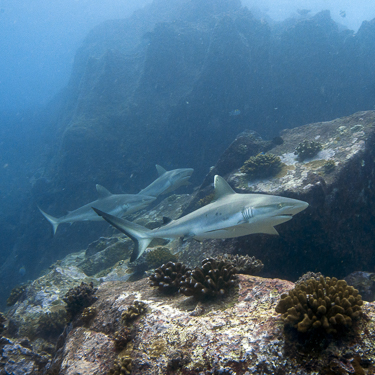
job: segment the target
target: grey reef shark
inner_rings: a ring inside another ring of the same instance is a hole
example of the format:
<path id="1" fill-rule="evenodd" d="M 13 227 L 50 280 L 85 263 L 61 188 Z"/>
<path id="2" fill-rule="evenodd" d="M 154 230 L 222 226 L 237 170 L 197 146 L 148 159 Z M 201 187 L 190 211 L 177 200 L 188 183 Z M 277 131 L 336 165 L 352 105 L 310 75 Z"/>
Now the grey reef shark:
<path id="1" fill-rule="evenodd" d="M 61 223 L 71 223 L 79 221 L 96 221 L 101 220 L 92 210 L 93 207 L 103 210 L 115 216 L 121 216 L 130 214 L 144 208 L 156 199 L 156 197 L 137 194 L 112 194 L 107 189 L 102 186 L 97 184 L 96 189 L 99 195 L 98 199 L 70 212 L 66 215 L 58 218 L 56 218 L 46 213 L 40 208 L 38 207 L 40 211 L 44 216 L 52 225 L 54 234 L 55 234 L 58 227 Z"/>
<path id="2" fill-rule="evenodd" d="M 191 168 L 184 168 L 167 171 L 162 167 L 160 165 L 156 165 L 156 167 L 159 177 L 149 185 L 137 194 L 157 197 L 162 194 L 166 194 L 171 192 L 184 185 L 188 185 L 191 183 L 187 181 L 195 170 Z"/>
<path id="3" fill-rule="evenodd" d="M 97 214 L 101 216 L 113 226 L 131 238 L 135 245 L 130 261 L 137 260 L 154 238 L 170 239 L 181 238 L 193 238 L 197 240 L 239 237 L 255 233 L 278 234 L 274 226 L 290 220 L 292 216 L 307 208 L 309 203 L 299 200 L 272 195 L 258 194 L 237 194 L 222 177 L 215 175 L 214 180 L 214 198 L 213 202 L 163 226 L 152 230 L 93 208 Z"/>

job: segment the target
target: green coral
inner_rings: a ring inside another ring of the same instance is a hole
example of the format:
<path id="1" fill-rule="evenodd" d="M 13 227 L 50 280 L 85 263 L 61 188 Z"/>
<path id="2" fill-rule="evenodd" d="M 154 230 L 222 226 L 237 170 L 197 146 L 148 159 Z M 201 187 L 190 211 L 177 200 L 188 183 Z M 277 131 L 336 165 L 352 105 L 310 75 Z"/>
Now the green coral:
<path id="1" fill-rule="evenodd" d="M 38 321 L 38 325 L 36 329 L 36 334 L 41 337 L 49 339 L 57 338 L 63 331 L 67 321 L 67 314 L 65 309 L 61 305 L 61 308 L 56 309 L 58 310 L 51 311 L 41 315 Z"/>
<path id="2" fill-rule="evenodd" d="M 303 140 L 305 141 L 300 142 L 296 148 L 294 152 L 294 154 L 298 156 L 299 161 L 303 161 L 308 158 L 311 158 L 317 154 L 323 148 L 321 143 L 313 141 L 309 142 L 308 140 Z"/>
<path id="3" fill-rule="evenodd" d="M 320 280 L 312 279 L 308 280 L 297 285 L 287 293 L 281 295 L 281 299 L 276 307 L 276 312 L 281 313 L 285 324 L 293 327 L 301 333 L 305 333 L 317 330 L 327 334 L 335 334 L 339 332 L 343 332 L 352 326 L 352 322 L 361 316 L 362 297 L 354 287 L 350 286 L 343 280 L 337 280 L 336 278 L 320 277 Z"/>
<path id="4" fill-rule="evenodd" d="M 269 177 L 273 176 L 277 174 L 281 171 L 284 164 L 281 161 L 280 157 L 270 153 L 261 153 L 257 155 L 250 157 L 239 170 L 244 173 L 251 178 L 262 178 Z"/>
<path id="5" fill-rule="evenodd" d="M 114 340 L 116 349 L 120 351 L 124 349 L 126 347 L 127 343 L 131 341 L 132 339 L 132 332 L 130 328 L 128 327 L 123 327 L 118 331 L 116 331 L 113 338 Z"/>

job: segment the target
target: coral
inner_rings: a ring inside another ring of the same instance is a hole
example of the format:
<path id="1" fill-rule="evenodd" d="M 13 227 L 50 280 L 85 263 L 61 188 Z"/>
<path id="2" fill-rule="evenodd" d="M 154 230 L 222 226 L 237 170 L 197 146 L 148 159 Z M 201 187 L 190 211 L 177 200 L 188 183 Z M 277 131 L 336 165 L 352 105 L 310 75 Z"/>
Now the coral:
<path id="1" fill-rule="evenodd" d="M 20 298 L 24 293 L 25 289 L 26 289 L 27 285 L 19 285 L 15 287 L 14 287 L 11 292 L 10 295 L 7 300 L 7 306 L 11 306 L 15 304 Z"/>
<path id="2" fill-rule="evenodd" d="M 127 310 L 122 313 L 122 320 L 124 324 L 128 324 L 128 323 L 146 312 L 147 308 L 147 304 L 141 301 L 136 300 L 131 306 L 129 306 Z"/>
<path id="3" fill-rule="evenodd" d="M 126 375 L 131 374 L 132 364 L 132 359 L 128 356 L 124 356 L 115 360 L 113 367 L 109 370 L 108 374 L 111 375 Z"/>
<path id="4" fill-rule="evenodd" d="M 5 315 L 1 312 L 0 313 L 0 336 L 5 329 L 5 325 L 4 324 L 6 321 Z"/>
<path id="5" fill-rule="evenodd" d="M 82 319 L 85 323 L 87 323 L 95 317 L 97 313 L 97 311 L 96 307 L 90 306 L 85 308 L 84 308 L 81 315 Z"/>
<path id="6" fill-rule="evenodd" d="M 240 169 L 241 172 L 246 174 L 251 178 L 258 178 L 274 176 L 281 171 L 283 164 L 281 161 L 280 157 L 277 156 L 270 153 L 265 154 L 263 153 L 258 154 L 258 155 L 250 157 L 244 164 Z"/>
<path id="7" fill-rule="evenodd" d="M 84 308 L 91 306 L 97 299 L 94 295 L 98 288 L 94 288 L 92 281 L 89 285 L 83 282 L 82 281 L 81 285 L 70 289 L 65 295 L 63 299 L 64 302 L 67 303 L 67 308 L 68 318 L 70 322 L 73 318 L 84 310 Z"/>
<path id="8" fill-rule="evenodd" d="M 132 339 L 132 335 L 131 330 L 127 327 L 123 327 L 118 331 L 116 331 L 113 338 L 115 343 L 115 346 L 117 350 L 121 350 L 125 348 L 128 342 L 130 342 Z"/>
<path id="9" fill-rule="evenodd" d="M 168 293 L 172 293 L 177 292 L 180 286 L 180 282 L 182 277 L 186 272 L 191 270 L 181 263 L 168 262 L 155 270 L 155 273 L 149 277 L 151 286 L 157 287 L 160 291 Z"/>
<path id="10" fill-rule="evenodd" d="M 192 271 L 188 271 L 182 278 L 180 285 L 180 292 L 187 296 L 193 296 L 198 299 L 211 298 L 220 295 L 225 295 L 230 287 L 234 286 L 236 281 L 236 270 L 230 262 L 226 261 L 220 261 L 218 262 L 213 259 L 207 258 L 202 261 L 202 268 L 196 268 Z"/>
<path id="11" fill-rule="evenodd" d="M 306 158 L 310 158 L 314 156 L 320 151 L 322 150 L 322 144 L 314 141 L 310 142 L 307 140 L 303 140 L 305 141 L 300 142 L 296 148 L 294 152 L 295 155 L 297 155 L 299 160 L 302 161 L 306 159 Z"/>
<path id="12" fill-rule="evenodd" d="M 307 281 L 311 279 L 316 279 L 318 282 L 320 279 L 320 277 L 324 276 L 319 272 L 316 273 L 314 272 L 309 271 L 301 276 L 295 283 L 297 285 Z"/>
<path id="13" fill-rule="evenodd" d="M 281 313 L 283 321 L 287 324 L 295 328 L 301 333 L 305 333 L 312 330 L 319 330 L 329 334 L 335 334 L 352 326 L 352 321 L 359 318 L 361 314 L 362 299 L 357 290 L 350 286 L 343 280 L 337 280 L 336 278 L 320 277 L 320 280 L 312 279 L 302 282 L 287 294 L 282 294 L 279 302 L 276 308 L 276 312 Z"/>
<path id="14" fill-rule="evenodd" d="M 332 159 L 330 159 L 326 161 L 323 166 L 323 170 L 325 174 L 329 174 L 330 173 L 335 169 L 336 165 L 334 160 Z"/>
<path id="15" fill-rule="evenodd" d="M 226 254 L 216 257 L 216 261 L 220 262 L 221 261 L 226 261 L 231 263 L 236 269 L 237 273 L 242 274 L 255 275 L 259 273 L 263 270 L 264 266 L 262 262 L 254 257 L 251 257 L 247 255 L 243 256 L 236 254 L 237 255 Z"/>
<path id="16" fill-rule="evenodd" d="M 173 254 L 171 253 L 169 249 L 165 247 L 160 246 L 155 249 L 152 250 L 145 253 L 145 259 L 147 263 L 149 269 L 155 268 L 160 266 L 161 265 L 170 261 L 173 262 L 177 261 L 177 257 Z"/>
<path id="17" fill-rule="evenodd" d="M 64 308 L 62 307 L 57 310 L 45 313 L 46 314 L 41 315 L 38 321 L 38 326 L 36 330 L 36 334 L 41 337 L 46 339 L 57 338 L 63 331 L 66 324 L 66 318 L 67 314 Z"/>

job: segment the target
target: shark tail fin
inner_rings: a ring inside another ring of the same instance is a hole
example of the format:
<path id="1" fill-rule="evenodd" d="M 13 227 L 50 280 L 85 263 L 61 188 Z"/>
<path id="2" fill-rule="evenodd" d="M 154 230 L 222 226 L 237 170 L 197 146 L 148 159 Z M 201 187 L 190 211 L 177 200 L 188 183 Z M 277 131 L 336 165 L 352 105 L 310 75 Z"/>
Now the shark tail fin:
<path id="1" fill-rule="evenodd" d="M 152 240 L 152 238 L 147 234 L 151 231 L 149 229 L 142 226 L 123 219 L 106 213 L 97 209 L 92 207 L 95 212 L 113 226 L 126 235 L 131 238 L 134 243 L 134 249 L 130 259 L 130 263 L 134 261 L 140 257 Z"/>
<path id="2" fill-rule="evenodd" d="M 59 219 L 52 216 L 46 213 L 39 207 L 38 208 L 44 217 L 50 222 L 53 227 L 53 234 L 55 234 L 57 230 L 59 223 L 60 225 L 60 221 Z"/>

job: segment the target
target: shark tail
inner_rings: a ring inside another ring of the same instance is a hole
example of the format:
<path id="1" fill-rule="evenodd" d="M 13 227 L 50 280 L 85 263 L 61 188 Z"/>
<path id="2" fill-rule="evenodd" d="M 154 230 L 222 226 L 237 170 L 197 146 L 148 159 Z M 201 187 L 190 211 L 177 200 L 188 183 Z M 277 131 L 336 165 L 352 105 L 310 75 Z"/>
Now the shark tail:
<path id="1" fill-rule="evenodd" d="M 134 249 L 130 259 L 130 263 L 134 261 L 140 257 L 152 240 L 152 239 L 149 235 L 150 230 L 149 229 L 121 218 L 111 215 L 92 207 L 97 214 L 102 217 L 113 226 L 126 235 L 131 238 L 134 243 Z"/>
<path id="2" fill-rule="evenodd" d="M 59 219 L 52 216 L 46 213 L 39 207 L 38 208 L 45 218 L 50 222 L 53 227 L 53 233 L 55 234 L 57 230 L 59 223 L 60 225 L 60 221 Z"/>

